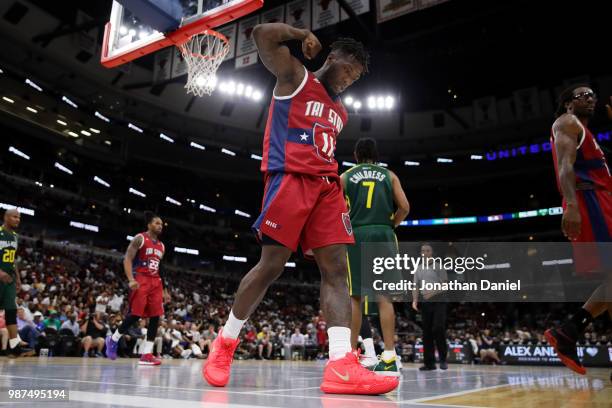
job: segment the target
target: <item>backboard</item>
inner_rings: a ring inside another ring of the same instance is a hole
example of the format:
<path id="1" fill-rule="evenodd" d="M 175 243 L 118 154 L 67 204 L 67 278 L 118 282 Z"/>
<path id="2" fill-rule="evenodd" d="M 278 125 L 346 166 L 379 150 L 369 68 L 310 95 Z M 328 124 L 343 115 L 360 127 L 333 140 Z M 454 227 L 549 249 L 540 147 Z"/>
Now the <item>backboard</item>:
<path id="1" fill-rule="evenodd" d="M 112 6 L 111 15 L 105 29 L 101 58 L 101 63 L 108 68 L 117 66 L 169 46 L 183 44 L 194 35 L 214 28 L 253 12 L 263 5 L 263 0 L 114 0 Z"/>

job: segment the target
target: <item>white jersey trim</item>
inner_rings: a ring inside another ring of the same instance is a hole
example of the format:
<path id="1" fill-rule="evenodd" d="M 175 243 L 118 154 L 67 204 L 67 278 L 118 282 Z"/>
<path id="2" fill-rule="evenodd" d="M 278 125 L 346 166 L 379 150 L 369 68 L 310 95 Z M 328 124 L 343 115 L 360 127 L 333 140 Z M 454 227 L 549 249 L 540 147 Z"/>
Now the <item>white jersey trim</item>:
<path id="1" fill-rule="evenodd" d="M 141 238 L 143 238 L 141 243 L 139 247 L 140 250 L 143 246 L 145 242 L 146 236 L 145 238 L 144 234 L 141 233 L 137 234 L 143 237 Z"/>
<path id="2" fill-rule="evenodd" d="M 308 72 L 305 66 L 303 66 L 304 70 L 304 77 L 301 83 L 298 87 L 292 94 L 285 96 L 279 96 L 275 95 L 273 90 L 273 95 L 274 99 L 281 100 L 287 100 L 292 98 L 296 96 L 304 87 L 305 86 L 308 79 Z"/>

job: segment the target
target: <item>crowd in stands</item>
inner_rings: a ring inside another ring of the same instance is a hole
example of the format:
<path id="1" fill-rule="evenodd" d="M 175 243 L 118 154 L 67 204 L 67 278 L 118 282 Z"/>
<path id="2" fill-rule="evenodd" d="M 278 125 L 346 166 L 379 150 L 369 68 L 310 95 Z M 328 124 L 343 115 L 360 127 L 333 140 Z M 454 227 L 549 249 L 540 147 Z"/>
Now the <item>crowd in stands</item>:
<path id="1" fill-rule="evenodd" d="M 90 357 L 104 357 L 104 337 L 116 330 L 127 310 L 128 290 L 119 255 L 103 255 L 86 250 L 76 250 L 57 243 L 50 245 L 38 240 L 20 245 L 18 263 L 22 284 L 17 298 L 19 336 L 40 354 L 47 355 L 60 355 Z M 245 325 L 236 355 L 237 359 L 325 359 L 327 346 L 326 323 L 318 307 L 318 286 L 284 283 L 274 284 L 261 304 Z M 238 279 L 221 279 L 188 271 L 169 268 L 163 272 L 171 292 L 172 301 L 164 306 L 166 313 L 161 322 L 154 348 L 154 354 L 167 358 L 206 358 L 211 344 L 228 315 Z M 483 362 L 500 363 L 496 348 L 502 344 L 546 345 L 543 335 L 546 325 L 561 319 L 574 305 L 551 307 L 545 303 L 520 309 L 520 304 L 475 304 L 449 304 L 449 324 L 447 334 L 449 342 L 467 344 Z M 406 361 L 414 361 L 416 345 L 422 343 L 418 317 L 408 311 L 408 305 L 397 304 L 397 352 Z M 137 357 L 146 334 L 146 323 L 144 319 L 132 327 L 120 340 L 119 353 L 121 357 Z M 612 334 L 605 316 L 589 326 L 582 342 L 587 345 L 612 345 Z M 3 354 L 6 350 L 8 338 L 3 312 L 0 312 L 0 344 Z M 378 351 L 383 348 L 377 318 L 371 318 L 374 328 L 374 340 Z"/>

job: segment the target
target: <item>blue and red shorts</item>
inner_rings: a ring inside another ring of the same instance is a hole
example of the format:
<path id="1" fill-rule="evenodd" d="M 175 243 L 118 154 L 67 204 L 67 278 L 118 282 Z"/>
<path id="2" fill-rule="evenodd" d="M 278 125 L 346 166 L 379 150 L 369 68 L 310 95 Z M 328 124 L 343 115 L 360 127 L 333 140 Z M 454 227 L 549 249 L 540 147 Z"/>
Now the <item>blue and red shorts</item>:
<path id="1" fill-rule="evenodd" d="M 137 273 L 134 278 L 139 284 L 138 288 L 130 292 L 129 299 L 129 314 L 143 318 L 162 316 L 164 314 L 163 301 L 163 287 L 161 278 L 158 275 L 152 276 Z"/>
<path id="2" fill-rule="evenodd" d="M 261 213 L 253 225 L 253 229 L 260 240 L 265 236 L 279 243 L 295 252 L 300 245 L 304 254 L 308 254 L 310 250 L 336 244 L 355 244 L 348 210 L 343 194 L 339 177 L 323 177 L 292 173 L 266 173 L 265 180 L 265 189 Z"/>
<path id="3" fill-rule="evenodd" d="M 612 266 L 612 257 L 606 246 L 590 245 L 586 245 L 583 243 L 597 243 L 612 242 L 612 192 L 601 189 L 589 189 L 576 191 L 576 196 L 581 218 L 581 230 L 576 240 L 571 241 L 574 243 L 574 258 L 577 273 L 581 274 L 590 273 L 596 271 L 607 271 L 609 273 Z M 567 207 L 564 199 L 563 208 Z"/>

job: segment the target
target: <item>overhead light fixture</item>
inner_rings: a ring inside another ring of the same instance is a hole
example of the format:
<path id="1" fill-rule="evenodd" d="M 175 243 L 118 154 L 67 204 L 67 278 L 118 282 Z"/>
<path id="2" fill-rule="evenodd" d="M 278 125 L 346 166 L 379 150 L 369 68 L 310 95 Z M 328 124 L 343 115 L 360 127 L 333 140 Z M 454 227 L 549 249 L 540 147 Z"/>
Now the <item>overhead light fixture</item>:
<path id="1" fill-rule="evenodd" d="M 31 80 L 27 78 L 25 79 L 25 83 L 32 87 L 33 88 L 41 92 L 44 90 L 38 85 Z"/>
<path id="2" fill-rule="evenodd" d="M 37 113 L 39 112 L 35 109 L 29 106 L 27 106 L 26 109 L 31 112 L 33 113 Z"/>
<path id="3" fill-rule="evenodd" d="M 97 176 L 94 176 L 94 181 L 108 188 L 112 187 L 111 186 L 109 183 Z"/>
<path id="4" fill-rule="evenodd" d="M 232 156 L 236 156 L 236 153 L 232 151 L 225 148 L 222 148 L 221 151 L 222 153 Z"/>
<path id="5" fill-rule="evenodd" d="M 119 30 L 119 32 L 121 35 L 125 35 L 128 34 L 128 29 L 127 27 L 122 25 Z"/>
<path id="6" fill-rule="evenodd" d="M 245 257 L 240 257 L 234 256 L 224 255 L 222 259 L 226 261 L 241 262 L 245 263 L 247 262 L 247 258 Z"/>
<path id="7" fill-rule="evenodd" d="M 246 95 L 244 96 L 250 98 L 252 96 L 253 92 L 253 87 L 249 85 L 247 86 L 246 86 L 244 94 Z"/>
<path id="8" fill-rule="evenodd" d="M 166 196 L 165 201 L 171 203 L 175 205 L 180 206 L 183 204 L 177 200 L 176 200 L 169 196 Z"/>
<path id="9" fill-rule="evenodd" d="M 376 109 L 376 99 L 373 97 L 371 96 L 367 98 L 368 108 L 372 110 Z"/>
<path id="10" fill-rule="evenodd" d="M 81 130 L 81 134 L 82 134 L 86 136 L 91 136 L 91 133 L 85 130 Z"/>
<path id="11" fill-rule="evenodd" d="M 8 151 L 14 154 L 27 160 L 30 160 L 30 156 L 24 153 L 16 148 L 12 146 L 9 146 Z"/>
<path id="12" fill-rule="evenodd" d="M 105 144 L 110 146 L 111 144 L 112 146 L 112 142 L 109 140 L 105 140 L 104 142 Z"/>
<path id="13" fill-rule="evenodd" d="M 296 263 L 294 262 L 287 262 L 285 265 L 285 267 L 289 267 L 294 268 L 296 267 Z"/>
<path id="14" fill-rule="evenodd" d="M 406 161 L 405 160 L 404 165 L 409 166 L 420 166 L 420 162 L 414 161 Z"/>
<path id="15" fill-rule="evenodd" d="M 70 221 L 70 226 L 80 229 L 82 229 L 94 232 L 99 232 L 99 227 L 95 225 L 92 225 L 74 221 Z"/>
<path id="16" fill-rule="evenodd" d="M 108 123 L 110 123 L 110 119 L 100 113 L 101 112 L 96 111 L 93 115 L 104 121 Z"/>
<path id="17" fill-rule="evenodd" d="M 250 158 L 255 160 L 262 161 L 262 156 L 256 154 L 252 154 L 251 153 Z"/>
<path id="18" fill-rule="evenodd" d="M 252 98 L 253 100 L 258 101 L 262 99 L 263 95 L 259 90 L 255 90 L 253 93 Z"/>
<path id="19" fill-rule="evenodd" d="M 376 104 L 377 108 L 381 110 L 385 108 L 385 100 L 382 96 L 378 96 L 376 100 Z"/>
<path id="20" fill-rule="evenodd" d="M 347 161 L 344 161 L 343 160 L 342 165 L 348 167 L 352 167 L 356 165 L 355 163 Z"/>
<path id="21" fill-rule="evenodd" d="M 357 112 L 360 108 L 361 110 L 362 105 L 361 101 L 357 100 L 353 103 L 353 107 Z"/>
<path id="22" fill-rule="evenodd" d="M 344 103 L 348 106 L 349 106 L 353 105 L 354 101 L 354 100 L 351 96 L 348 96 L 344 99 Z"/>
<path id="23" fill-rule="evenodd" d="M 3 100 L 12 104 L 14 103 L 14 100 L 8 97 L 4 96 L 2 98 Z"/>
<path id="24" fill-rule="evenodd" d="M 146 198 L 146 194 L 141 192 L 140 191 L 130 187 L 128 191 L 128 192 L 141 197 Z"/>
<path id="25" fill-rule="evenodd" d="M 482 160 L 483 158 L 483 156 L 481 155 L 471 155 L 471 160 Z"/>
<path id="26" fill-rule="evenodd" d="M 385 99 L 385 108 L 389 110 L 393 108 L 395 101 L 393 97 L 391 96 L 387 96 Z"/>
<path id="27" fill-rule="evenodd" d="M 174 251 L 178 253 L 182 253 L 194 255 L 199 255 L 199 251 L 197 249 L 185 248 L 180 247 L 176 247 L 175 246 Z"/>
<path id="28" fill-rule="evenodd" d="M 76 133 L 72 131 L 68 131 L 67 133 L 71 136 L 77 138 L 80 136 Z"/>
<path id="29" fill-rule="evenodd" d="M 234 213 L 236 215 L 241 216 L 247 218 L 251 218 L 251 215 L 245 212 L 241 211 L 237 209 L 236 209 Z"/>
<path id="30" fill-rule="evenodd" d="M 94 133 L 99 134 L 100 132 L 100 130 L 93 128 L 89 128 L 90 131 Z"/>
<path id="31" fill-rule="evenodd" d="M 388 164 L 384 162 L 379 162 L 378 164 L 379 166 L 387 168 L 388 166 Z"/>
<path id="32" fill-rule="evenodd" d="M 68 168 L 57 162 L 55 162 L 54 165 L 54 167 L 70 175 L 73 175 L 73 171 Z"/>
<path id="33" fill-rule="evenodd" d="M 4 203 L 0 202 L 0 208 L 6 210 L 15 209 L 15 208 L 22 214 L 33 216 L 35 215 L 35 210 L 27 208 L 17 206 L 12 204 Z"/>
<path id="34" fill-rule="evenodd" d="M 174 143 L 174 139 L 168 136 L 163 133 L 160 133 L 160 139 L 164 140 L 171 143 Z"/>
<path id="35" fill-rule="evenodd" d="M 437 162 L 440 163 L 453 163 L 453 159 L 443 158 L 437 158 Z"/>
<path id="36" fill-rule="evenodd" d="M 191 142 L 190 145 L 191 147 L 201 150 L 205 150 L 205 146 L 199 144 L 194 142 Z"/>
<path id="37" fill-rule="evenodd" d="M 143 133 L 143 129 L 142 129 L 139 127 L 131 123 L 128 123 L 128 128 L 132 129 L 140 133 Z"/>
<path id="38" fill-rule="evenodd" d="M 67 126 L 67 122 L 62 121 L 62 120 L 59 119 L 55 121 L 57 122 L 57 123 L 64 126 Z"/>
<path id="39" fill-rule="evenodd" d="M 213 213 L 216 213 L 216 209 L 213 208 L 202 204 L 200 204 L 199 208 L 205 211 Z"/>
<path id="40" fill-rule="evenodd" d="M 75 108 L 78 108 L 78 105 L 67 97 L 66 96 L 62 96 L 62 101 L 63 101 L 71 106 Z"/>

